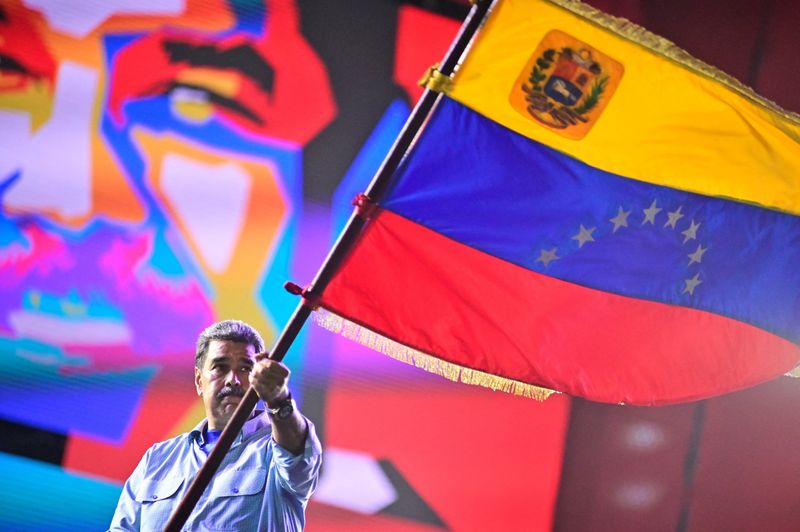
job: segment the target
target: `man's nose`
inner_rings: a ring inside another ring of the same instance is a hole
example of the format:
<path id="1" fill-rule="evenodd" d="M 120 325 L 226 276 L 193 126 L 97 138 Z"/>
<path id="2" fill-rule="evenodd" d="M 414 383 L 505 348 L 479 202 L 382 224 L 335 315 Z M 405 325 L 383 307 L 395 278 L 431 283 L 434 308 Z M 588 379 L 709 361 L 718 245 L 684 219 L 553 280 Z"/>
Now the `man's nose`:
<path id="1" fill-rule="evenodd" d="M 228 374 L 226 381 L 226 385 L 237 386 L 241 386 L 241 379 L 237 370 L 231 370 Z"/>

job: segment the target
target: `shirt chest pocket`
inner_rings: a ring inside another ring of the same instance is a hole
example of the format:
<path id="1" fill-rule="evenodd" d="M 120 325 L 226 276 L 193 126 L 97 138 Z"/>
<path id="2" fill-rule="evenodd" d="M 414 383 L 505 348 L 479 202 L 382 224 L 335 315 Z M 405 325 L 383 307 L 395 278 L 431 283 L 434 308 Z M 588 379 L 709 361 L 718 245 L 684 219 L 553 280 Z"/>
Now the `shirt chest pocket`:
<path id="1" fill-rule="evenodd" d="M 265 510 L 265 488 L 268 469 L 262 468 L 239 470 L 227 470 L 218 472 L 207 490 L 209 503 L 206 509 L 205 527 L 215 530 L 236 531 L 260 529 Z"/>
<path id="2" fill-rule="evenodd" d="M 218 472 L 212 483 L 210 490 L 210 498 L 214 499 L 218 497 L 233 497 L 259 494 L 264 488 L 266 480 L 267 472 L 266 468 L 252 468 L 254 469 L 236 470 L 229 470 Z"/>
<path id="3" fill-rule="evenodd" d="M 183 481 L 183 478 L 168 478 L 159 480 L 149 479 L 143 479 L 136 494 L 136 501 L 143 503 L 165 500 L 173 497 L 177 492 Z"/>
<path id="4" fill-rule="evenodd" d="M 180 500 L 179 498 L 180 488 L 185 479 L 178 477 L 157 480 L 153 479 L 143 479 L 137 491 L 136 499 L 141 505 L 141 522 L 142 530 L 162 530 Z"/>

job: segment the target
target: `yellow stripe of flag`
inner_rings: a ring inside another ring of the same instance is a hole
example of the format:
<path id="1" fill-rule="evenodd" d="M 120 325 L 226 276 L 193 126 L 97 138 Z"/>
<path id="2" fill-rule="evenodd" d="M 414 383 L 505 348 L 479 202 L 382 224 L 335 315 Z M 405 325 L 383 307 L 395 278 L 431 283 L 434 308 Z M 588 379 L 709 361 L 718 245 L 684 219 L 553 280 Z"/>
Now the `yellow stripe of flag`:
<path id="1" fill-rule="evenodd" d="M 800 215 L 800 118 L 765 101 L 734 80 L 692 58 L 669 43 L 624 20 L 607 16 L 581 3 L 564 0 L 503 0 L 494 10 L 457 75 L 450 96 L 487 117 L 523 135 L 582 160 L 587 164 L 622 176 L 707 195 L 737 199 Z"/>

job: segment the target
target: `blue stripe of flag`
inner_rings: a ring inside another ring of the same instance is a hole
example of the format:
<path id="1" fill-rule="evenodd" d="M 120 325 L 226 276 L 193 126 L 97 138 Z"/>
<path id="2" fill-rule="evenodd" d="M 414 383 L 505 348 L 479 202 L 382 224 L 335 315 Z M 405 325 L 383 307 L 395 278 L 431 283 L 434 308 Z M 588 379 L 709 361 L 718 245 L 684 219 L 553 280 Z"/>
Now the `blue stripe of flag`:
<path id="1" fill-rule="evenodd" d="M 454 101 L 444 97 L 413 151 L 395 178 L 384 207 L 462 243 L 528 269 L 588 287 L 643 299 L 707 310 L 757 326 L 797 343 L 800 338 L 800 217 L 722 198 L 710 197 L 646 183 L 599 170 L 502 127 Z M 676 164 L 681 164 L 680 153 L 675 154 Z"/>

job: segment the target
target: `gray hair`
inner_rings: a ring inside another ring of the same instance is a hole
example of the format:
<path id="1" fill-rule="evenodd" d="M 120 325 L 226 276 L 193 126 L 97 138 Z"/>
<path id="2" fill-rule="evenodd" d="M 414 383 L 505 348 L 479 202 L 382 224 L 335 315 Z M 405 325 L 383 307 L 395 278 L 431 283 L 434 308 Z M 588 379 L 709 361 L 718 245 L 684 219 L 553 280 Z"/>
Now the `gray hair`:
<path id="1" fill-rule="evenodd" d="M 196 346 L 195 365 L 198 369 L 203 367 L 204 359 L 209 347 L 210 341 L 215 340 L 240 342 L 253 346 L 258 353 L 263 352 L 265 348 L 264 342 L 260 334 L 251 325 L 239 320 L 225 320 L 213 324 L 205 329 L 198 338 Z"/>

